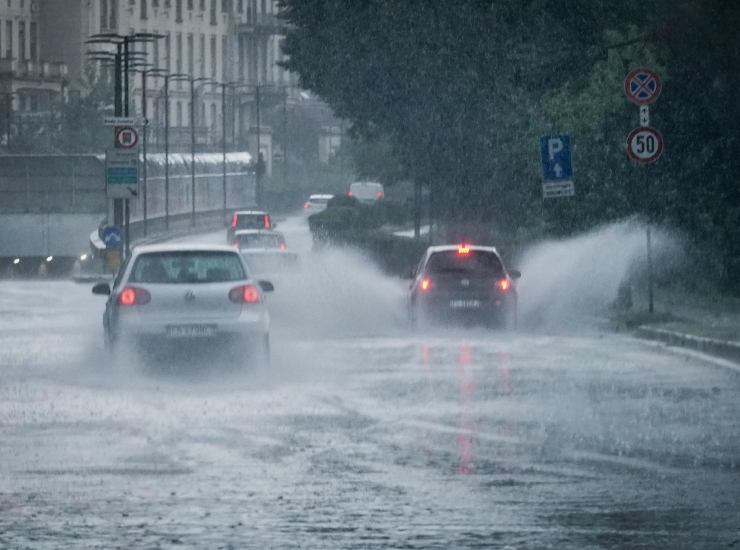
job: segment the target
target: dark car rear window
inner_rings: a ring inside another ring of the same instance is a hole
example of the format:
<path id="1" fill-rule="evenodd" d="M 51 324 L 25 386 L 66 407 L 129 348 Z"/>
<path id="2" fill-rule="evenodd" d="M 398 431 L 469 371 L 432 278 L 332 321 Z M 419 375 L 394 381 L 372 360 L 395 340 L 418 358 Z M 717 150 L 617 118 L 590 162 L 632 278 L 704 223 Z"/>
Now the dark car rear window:
<path id="1" fill-rule="evenodd" d="M 179 251 L 173 252 L 146 253 L 139 256 L 134 264 L 129 282 L 147 283 L 186 284 L 223 282 L 244 280 L 246 275 L 243 265 L 237 254 L 227 252 L 193 251 Z"/>
<path id="2" fill-rule="evenodd" d="M 265 214 L 239 214 L 237 217 L 237 222 L 236 229 L 267 229 L 271 228 L 271 221 L 269 215 Z"/>
<path id="3" fill-rule="evenodd" d="M 427 263 L 426 272 L 432 274 L 451 274 L 460 273 L 469 276 L 479 276 L 483 277 L 494 276 L 500 276 L 503 272 L 503 267 L 501 261 L 494 252 L 472 250 L 465 254 L 460 254 L 457 250 L 436 252 L 431 255 Z"/>

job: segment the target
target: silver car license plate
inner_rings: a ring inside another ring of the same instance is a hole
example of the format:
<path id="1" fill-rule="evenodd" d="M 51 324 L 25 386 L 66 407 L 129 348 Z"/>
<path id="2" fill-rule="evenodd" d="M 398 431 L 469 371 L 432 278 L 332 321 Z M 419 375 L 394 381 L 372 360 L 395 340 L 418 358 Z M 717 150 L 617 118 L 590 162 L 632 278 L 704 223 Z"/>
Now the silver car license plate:
<path id="1" fill-rule="evenodd" d="M 462 299 L 458 300 L 450 300 L 450 308 L 458 309 L 462 309 L 481 308 L 481 301 L 473 299 L 467 299 L 465 300 Z"/>
<path id="2" fill-rule="evenodd" d="M 185 338 L 196 337 L 209 337 L 215 335 L 216 325 L 192 324 L 188 325 L 168 325 L 166 328 L 167 336 L 172 337 L 181 337 Z"/>

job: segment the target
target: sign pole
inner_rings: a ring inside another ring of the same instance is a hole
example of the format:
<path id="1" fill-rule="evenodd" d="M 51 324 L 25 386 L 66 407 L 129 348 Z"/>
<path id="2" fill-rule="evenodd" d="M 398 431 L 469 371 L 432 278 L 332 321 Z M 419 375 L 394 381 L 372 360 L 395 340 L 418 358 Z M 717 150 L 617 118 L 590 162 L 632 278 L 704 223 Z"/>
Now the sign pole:
<path id="1" fill-rule="evenodd" d="M 644 189 L 647 197 L 651 198 L 650 189 L 650 181 L 647 170 L 647 165 L 655 161 L 661 156 L 663 148 L 663 141 L 662 136 L 658 130 L 650 126 L 649 105 L 656 101 L 662 90 L 662 82 L 656 73 L 646 68 L 642 67 L 633 70 L 628 73 L 624 82 L 624 92 L 629 101 L 639 106 L 640 126 L 632 130 L 627 139 L 627 152 L 631 159 L 637 162 L 642 168 Z M 648 310 L 650 314 L 654 314 L 654 287 L 652 241 L 652 234 L 651 230 L 653 206 L 651 201 L 647 200 L 646 244 L 648 276 Z"/>

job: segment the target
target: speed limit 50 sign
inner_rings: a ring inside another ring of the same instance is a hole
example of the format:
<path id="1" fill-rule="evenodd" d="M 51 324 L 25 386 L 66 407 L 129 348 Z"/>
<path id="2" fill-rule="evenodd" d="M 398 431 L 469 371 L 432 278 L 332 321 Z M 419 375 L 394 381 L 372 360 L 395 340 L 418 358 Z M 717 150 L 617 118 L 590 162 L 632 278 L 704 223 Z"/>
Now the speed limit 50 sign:
<path id="1" fill-rule="evenodd" d="M 646 127 L 640 127 L 633 129 L 627 138 L 627 152 L 631 158 L 641 164 L 648 164 L 656 161 L 662 153 L 663 149 L 663 137 L 657 129 L 648 126 Z"/>

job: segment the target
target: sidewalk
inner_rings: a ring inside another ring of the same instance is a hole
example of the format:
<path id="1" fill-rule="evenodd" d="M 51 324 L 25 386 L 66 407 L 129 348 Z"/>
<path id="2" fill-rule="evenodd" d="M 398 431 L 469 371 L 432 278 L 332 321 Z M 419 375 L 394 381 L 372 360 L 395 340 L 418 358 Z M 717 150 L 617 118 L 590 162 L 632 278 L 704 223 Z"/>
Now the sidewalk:
<path id="1" fill-rule="evenodd" d="M 634 330 L 637 335 L 641 337 L 664 342 L 669 345 L 691 349 L 740 363 L 740 299 L 728 296 L 711 295 L 705 296 L 683 292 L 657 290 L 655 296 L 655 314 L 651 315 L 647 313 L 647 299 L 643 296 L 638 296 L 631 311 L 620 316 L 624 325 Z"/>

